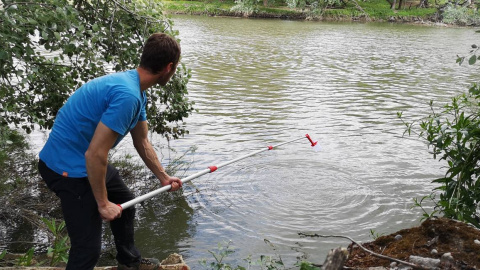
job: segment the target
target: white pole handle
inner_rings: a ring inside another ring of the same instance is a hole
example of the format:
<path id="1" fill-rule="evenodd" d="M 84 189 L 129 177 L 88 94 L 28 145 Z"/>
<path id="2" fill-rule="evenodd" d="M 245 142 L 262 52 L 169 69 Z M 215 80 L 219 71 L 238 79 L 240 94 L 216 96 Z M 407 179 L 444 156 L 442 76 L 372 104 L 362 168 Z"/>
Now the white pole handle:
<path id="1" fill-rule="evenodd" d="M 205 174 L 214 172 L 219 168 L 223 167 L 251 156 L 255 155 L 262 152 L 267 151 L 280 146 L 293 142 L 294 142 L 302 139 L 306 137 L 301 137 L 285 142 L 272 146 L 268 146 L 267 148 L 260 150 L 254 152 L 226 162 L 220 164 L 216 166 L 210 166 L 209 168 L 196 173 L 181 180 L 182 184 L 188 182 Z M 163 186 L 163 187 L 145 194 L 119 205 L 122 209 L 122 210 L 130 207 L 136 204 L 144 201 L 152 197 L 171 189 L 171 185 Z M 307 133 L 307 138 L 309 138 Z"/>

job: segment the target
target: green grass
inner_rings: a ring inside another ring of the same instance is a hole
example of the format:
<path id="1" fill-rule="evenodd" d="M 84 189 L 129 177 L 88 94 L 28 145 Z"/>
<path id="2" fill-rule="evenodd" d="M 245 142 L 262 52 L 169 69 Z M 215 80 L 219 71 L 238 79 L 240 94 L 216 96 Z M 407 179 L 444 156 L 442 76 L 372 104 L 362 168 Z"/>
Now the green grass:
<path id="1" fill-rule="evenodd" d="M 235 4 L 233 1 L 215 2 L 210 2 L 204 1 L 206 2 L 196 1 L 164 1 L 164 6 L 168 13 L 174 13 L 199 14 L 205 14 L 214 15 L 218 13 L 228 12 Z"/>
<path id="2" fill-rule="evenodd" d="M 418 3 L 416 2 L 407 1 L 402 9 L 392 10 L 388 2 L 384 0 L 368 0 L 370 1 L 361 2 L 360 4 L 362 7 L 371 17 L 376 18 L 387 19 L 392 16 L 397 17 L 401 16 L 405 17 L 427 17 L 433 15 L 437 10 L 434 8 L 417 8 Z"/>

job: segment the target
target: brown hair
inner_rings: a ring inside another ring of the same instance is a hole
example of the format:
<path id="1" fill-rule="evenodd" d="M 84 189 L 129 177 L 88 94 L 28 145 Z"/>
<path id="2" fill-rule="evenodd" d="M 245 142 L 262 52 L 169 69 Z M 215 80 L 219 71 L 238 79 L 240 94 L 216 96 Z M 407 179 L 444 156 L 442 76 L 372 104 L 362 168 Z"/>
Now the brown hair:
<path id="1" fill-rule="evenodd" d="M 144 46 L 140 61 L 140 67 L 144 68 L 155 74 L 157 73 L 167 66 L 171 62 L 176 66 L 180 59 L 181 49 L 179 43 L 172 37 L 164 33 L 157 33 L 150 36 L 146 42 Z"/>

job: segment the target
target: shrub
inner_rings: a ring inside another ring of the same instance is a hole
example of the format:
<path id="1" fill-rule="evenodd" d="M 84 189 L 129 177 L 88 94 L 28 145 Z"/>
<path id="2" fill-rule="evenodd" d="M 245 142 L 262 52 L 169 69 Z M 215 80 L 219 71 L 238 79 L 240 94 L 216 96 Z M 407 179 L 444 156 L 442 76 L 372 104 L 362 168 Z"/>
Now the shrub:
<path id="1" fill-rule="evenodd" d="M 443 22 L 448 24 L 469 25 L 480 25 L 480 15 L 478 11 L 467 7 L 459 6 L 455 6 L 449 3 L 445 8 L 443 15 Z"/>
<path id="2" fill-rule="evenodd" d="M 420 136 L 427 141 L 432 150 L 433 157 L 447 162 L 447 170 L 445 176 L 431 181 L 440 185 L 435 190 L 439 192 L 439 198 L 436 204 L 436 210 L 442 213 L 447 217 L 470 223 L 480 229 L 480 216 L 478 210 L 480 206 L 480 85 L 474 84 L 468 92 L 454 97 L 449 104 L 445 105 L 440 112 L 436 111 L 433 101 L 430 102 L 431 114 L 424 120 L 420 122 Z M 406 124 L 409 135 L 414 124 Z"/>

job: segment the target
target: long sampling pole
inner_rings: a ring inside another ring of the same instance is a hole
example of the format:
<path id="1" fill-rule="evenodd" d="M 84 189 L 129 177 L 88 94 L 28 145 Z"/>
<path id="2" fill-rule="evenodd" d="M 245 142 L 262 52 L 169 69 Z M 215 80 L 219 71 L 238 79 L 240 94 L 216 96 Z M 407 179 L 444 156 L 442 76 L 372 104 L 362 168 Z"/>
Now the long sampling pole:
<path id="1" fill-rule="evenodd" d="M 310 142 L 315 151 L 319 150 L 317 142 L 313 142 L 309 135 L 307 134 L 303 137 L 294 139 L 272 146 L 268 146 L 268 147 L 251 153 L 229 161 L 220 164 L 216 166 L 210 166 L 206 169 L 202 170 L 181 180 L 183 184 L 208 173 L 211 173 L 222 167 L 226 166 L 233 163 L 255 155 L 265 151 L 271 150 L 277 147 L 297 141 L 298 141 L 306 137 Z M 145 194 L 119 205 L 123 209 L 128 208 L 136 204 L 144 201 L 166 191 L 171 190 L 171 185 L 166 185 L 161 188 L 157 189 Z"/>

